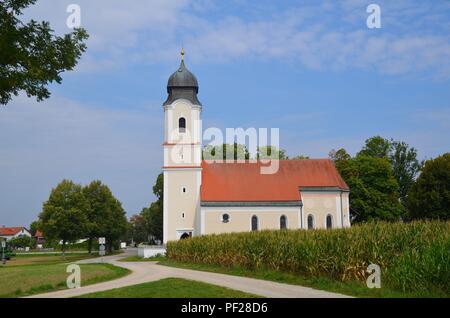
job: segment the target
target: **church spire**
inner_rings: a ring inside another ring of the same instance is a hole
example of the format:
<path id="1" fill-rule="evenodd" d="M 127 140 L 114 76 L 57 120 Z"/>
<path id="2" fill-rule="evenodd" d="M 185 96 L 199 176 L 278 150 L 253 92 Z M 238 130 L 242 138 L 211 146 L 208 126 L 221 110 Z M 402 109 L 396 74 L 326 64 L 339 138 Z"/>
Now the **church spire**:
<path id="1" fill-rule="evenodd" d="M 184 60 L 185 52 L 183 46 L 180 53 L 181 55 L 181 61 L 184 62 Z"/>

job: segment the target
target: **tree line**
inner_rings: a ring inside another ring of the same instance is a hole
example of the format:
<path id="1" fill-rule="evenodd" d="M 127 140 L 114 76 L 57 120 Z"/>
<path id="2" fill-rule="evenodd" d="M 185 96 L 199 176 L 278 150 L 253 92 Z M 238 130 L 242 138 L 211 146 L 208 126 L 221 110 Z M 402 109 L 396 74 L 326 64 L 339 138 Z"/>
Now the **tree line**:
<path id="1" fill-rule="evenodd" d="M 378 220 L 396 221 L 400 220 L 407 221 L 417 219 L 449 219 L 450 185 L 450 154 L 446 153 L 436 158 L 425 161 L 419 161 L 417 157 L 417 150 L 404 142 L 376 136 L 366 140 L 365 144 L 355 156 L 350 156 L 345 149 L 333 150 L 328 154 L 335 163 L 337 169 L 350 188 L 350 209 L 355 222 Z"/>
<path id="2" fill-rule="evenodd" d="M 63 252 L 65 251 L 67 243 L 73 243 L 80 239 L 87 239 L 89 253 L 93 252 L 92 251 L 94 240 L 100 237 L 106 237 L 106 249 L 111 252 L 113 248 L 127 232 L 128 222 L 125 212 L 119 200 L 115 198 L 109 188 L 100 181 L 93 181 L 88 185 L 84 187 L 69 180 L 64 180 L 53 188 L 47 201 L 43 204 L 43 208 L 36 223 L 32 224 L 33 228 L 37 228 L 43 232 L 46 240 L 51 242 L 54 241 L 61 242 Z"/>

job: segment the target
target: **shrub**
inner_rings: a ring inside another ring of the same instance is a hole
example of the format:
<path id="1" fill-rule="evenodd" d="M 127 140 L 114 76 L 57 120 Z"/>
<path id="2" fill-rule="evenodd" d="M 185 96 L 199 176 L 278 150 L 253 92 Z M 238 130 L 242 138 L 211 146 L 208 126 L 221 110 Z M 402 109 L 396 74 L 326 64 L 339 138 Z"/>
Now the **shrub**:
<path id="1" fill-rule="evenodd" d="M 377 222 L 359 225 L 344 229 L 326 230 L 309 230 L 267 231 L 202 236 L 175 242 L 169 242 L 167 246 L 167 258 L 183 262 L 217 265 L 229 267 L 236 266 L 248 269 L 268 269 L 310 276 L 325 276 L 344 281 L 354 279 L 365 280 L 367 276 L 366 270 L 369 263 L 378 264 L 382 271 L 382 282 L 397 290 L 408 291 L 416 291 L 431 288 L 450 292 L 450 222 L 430 221 L 425 221 L 406 224 Z"/>

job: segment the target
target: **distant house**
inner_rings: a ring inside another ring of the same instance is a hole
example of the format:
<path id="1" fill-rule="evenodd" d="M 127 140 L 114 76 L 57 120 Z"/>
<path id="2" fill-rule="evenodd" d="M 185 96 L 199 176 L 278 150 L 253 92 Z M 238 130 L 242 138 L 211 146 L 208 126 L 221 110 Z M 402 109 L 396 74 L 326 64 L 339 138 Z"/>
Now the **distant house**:
<path id="1" fill-rule="evenodd" d="M 36 247 L 38 248 L 42 248 L 44 243 L 45 243 L 45 239 L 43 234 L 42 231 L 38 230 L 37 230 L 34 236 L 34 238 L 36 242 Z"/>
<path id="2" fill-rule="evenodd" d="M 24 227 L 7 227 L 4 226 L 0 227 L 0 238 L 4 238 L 8 241 L 12 239 L 17 237 L 24 236 L 32 237 L 31 233 Z"/>

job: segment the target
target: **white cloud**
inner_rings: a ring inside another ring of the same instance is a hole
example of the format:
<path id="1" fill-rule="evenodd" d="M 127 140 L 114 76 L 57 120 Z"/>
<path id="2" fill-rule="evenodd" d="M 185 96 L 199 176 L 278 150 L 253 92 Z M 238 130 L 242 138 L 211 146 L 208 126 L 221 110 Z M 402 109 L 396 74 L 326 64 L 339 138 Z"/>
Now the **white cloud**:
<path id="1" fill-rule="evenodd" d="M 424 72 L 436 78 L 448 78 L 450 74 L 450 50 L 448 14 L 449 4 L 444 2 L 432 7 L 426 3 L 406 1 L 381 1 L 383 28 L 379 30 L 368 30 L 365 25 L 367 0 L 347 0 L 337 4 L 329 1 L 315 2 L 302 2 L 291 8 L 272 5 L 273 11 L 269 16 L 263 9 L 259 15 L 258 6 L 253 10 L 247 8 L 250 4 L 238 2 L 235 12 L 221 16 L 219 4 L 204 0 L 201 8 L 197 2 L 185 0 L 167 1 L 163 0 L 122 2 L 118 0 L 96 1 L 78 0 L 82 10 L 82 22 L 91 35 L 88 52 L 81 66 L 84 71 L 96 72 L 137 63 L 156 63 L 175 59 L 182 42 L 186 46 L 190 59 L 203 62 L 220 63 L 242 58 L 273 59 L 286 59 L 293 60 L 308 68 L 329 70 L 356 69 L 370 70 L 390 74 L 407 74 Z M 59 31 L 67 31 L 64 26 L 66 16 L 65 9 L 70 0 L 61 1 L 41 0 L 35 9 L 30 10 L 30 14 L 36 14 L 54 21 Z M 238 14 L 243 7 L 255 13 L 244 18 Z"/>

